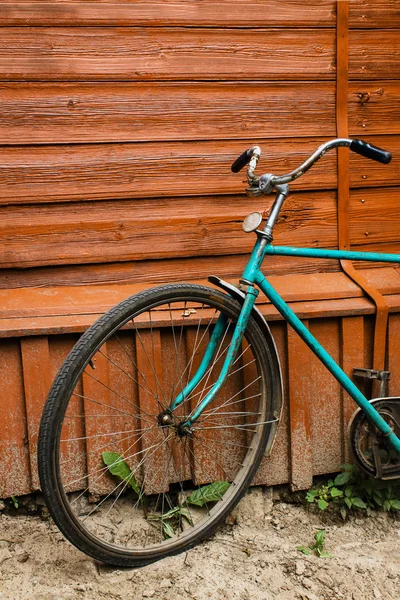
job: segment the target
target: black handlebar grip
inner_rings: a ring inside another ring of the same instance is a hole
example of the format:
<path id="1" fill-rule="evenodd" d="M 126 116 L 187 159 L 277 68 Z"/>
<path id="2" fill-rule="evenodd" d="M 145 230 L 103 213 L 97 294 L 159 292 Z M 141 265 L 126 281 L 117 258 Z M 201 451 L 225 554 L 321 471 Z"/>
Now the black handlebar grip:
<path id="1" fill-rule="evenodd" d="M 231 167 L 232 172 L 236 173 L 240 171 L 243 167 L 249 163 L 252 157 L 252 152 L 253 148 L 250 148 L 243 152 L 234 162 Z"/>
<path id="2" fill-rule="evenodd" d="M 355 139 L 351 141 L 350 148 L 351 150 L 367 158 L 377 161 L 381 163 L 386 164 L 390 163 L 392 157 L 391 153 L 375 146 L 364 141 Z"/>

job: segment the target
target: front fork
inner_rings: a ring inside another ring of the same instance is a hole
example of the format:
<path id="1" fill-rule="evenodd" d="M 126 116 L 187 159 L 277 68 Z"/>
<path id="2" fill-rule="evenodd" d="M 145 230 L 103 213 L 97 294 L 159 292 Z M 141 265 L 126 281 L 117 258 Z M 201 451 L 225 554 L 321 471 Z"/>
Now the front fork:
<path id="1" fill-rule="evenodd" d="M 245 330 L 259 291 L 252 286 L 248 286 L 244 302 L 237 322 L 232 337 L 224 362 L 219 375 L 218 379 L 204 398 L 199 402 L 186 421 L 182 422 L 179 427 L 182 433 L 187 432 L 201 415 L 206 408 L 212 401 L 225 382 L 228 376 L 242 341 Z M 166 412 L 170 414 L 183 402 L 184 402 L 204 377 L 210 367 L 210 364 L 228 327 L 228 319 L 225 315 L 221 313 L 215 325 L 206 350 L 200 365 L 194 376 L 174 400 Z"/>

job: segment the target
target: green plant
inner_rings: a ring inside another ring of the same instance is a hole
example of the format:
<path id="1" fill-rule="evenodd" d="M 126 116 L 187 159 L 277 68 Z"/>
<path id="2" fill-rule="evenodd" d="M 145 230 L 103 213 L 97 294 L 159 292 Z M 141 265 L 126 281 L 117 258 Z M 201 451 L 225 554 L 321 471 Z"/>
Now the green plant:
<path id="1" fill-rule="evenodd" d="M 191 526 L 193 523 L 189 505 L 202 507 L 210 503 L 215 502 L 221 499 L 228 488 L 230 484 L 224 481 L 217 481 L 207 485 L 201 486 L 192 492 L 177 505 L 165 513 L 159 515 L 154 513 L 148 516 L 148 521 L 154 521 L 161 522 L 163 532 L 165 539 L 174 536 L 177 529 L 182 529 L 182 518 L 186 519 Z M 136 478 L 128 465 L 121 455 L 114 452 L 102 452 L 102 459 L 111 474 L 126 482 L 138 496 L 144 505 L 144 495 Z"/>
<path id="2" fill-rule="evenodd" d="M 298 550 L 304 554 L 309 555 L 315 555 L 320 558 L 332 558 L 332 555 L 324 549 L 324 546 L 326 534 L 326 530 L 318 530 L 314 536 L 315 543 L 309 546 L 297 546 L 297 550 Z"/>
<path id="3" fill-rule="evenodd" d="M 400 510 L 400 485 L 390 485 L 382 481 L 371 479 L 365 479 L 362 474 L 355 465 L 349 464 L 341 465 L 342 472 L 333 479 L 319 483 L 316 487 L 307 491 L 305 499 L 311 504 L 316 504 L 320 510 L 324 510 L 331 506 L 338 507 L 342 518 L 345 519 L 350 511 L 355 509 L 365 510 L 368 515 L 372 509 L 382 509 L 386 511 L 396 511 Z"/>
<path id="4" fill-rule="evenodd" d="M 141 492 L 140 487 L 136 479 L 128 465 L 121 455 L 114 452 L 102 452 L 102 458 L 104 463 L 107 467 L 110 473 L 115 476 L 126 482 L 141 499 Z"/>
<path id="5" fill-rule="evenodd" d="M 18 500 L 15 496 L 11 496 L 11 500 L 13 504 L 15 509 L 18 509 L 19 505 Z"/>

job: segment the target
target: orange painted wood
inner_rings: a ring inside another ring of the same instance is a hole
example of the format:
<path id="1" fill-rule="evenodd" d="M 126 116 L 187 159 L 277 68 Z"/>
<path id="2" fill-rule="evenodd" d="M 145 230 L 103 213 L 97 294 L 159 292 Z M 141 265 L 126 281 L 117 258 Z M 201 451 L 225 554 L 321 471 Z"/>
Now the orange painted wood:
<path id="1" fill-rule="evenodd" d="M 400 19 L 400 14 L 399 5 L 397 0 L 364 0 L 360 1 L 349 1 L 349 28 L 373 28 L 378 29 L 399 27 Z"/>
<path id="2" fill-rule="evenodd" d="M 289 325 L 287 331 L 288 382 L 289 400 L 291 475 L 290 483 L 293 490 L 312 487 L 313 466 L 312 406 L 312 398 L 309 378 L 311 373 L 311 352 Z M 308 327 L 308 322 L 304 320 L 304 325 Z"/>
<path id="3" fill-rule="evenodd" d="M 50 368 L 50 359 L 48 341 L 47 337 L 42 337 L 28 337 L 21 339 L 21 351 L 24 389 L 26 408 L 27 427 L 29 443 L 29 452 L 32 490 L 39 490 L 39 480 L 37 468 L 37 444 L 41 414 L 52 382 L 52 378 Z"/>
<path id="4" fill-rule="evenodd" d="M 290 481 L 290 461 L 289 420 L 288 370 L 286 351 L 287 345 L 286 324 L 282 322 L 275 322 L 269 324 L 276 346 L 278 353 L 282 372 L 284 397 L 282 413 L 277 435 L 270 456 L 263 458 L 253 481 L 254 485 L 260 484 L 267 485 L 278 485 Z"/>
<path id="5" fill-rule="evenodd" d="M 84 407 L 82 381 L 80 381 L 74 391 L 74 396 L 67 410 L 62 429 L 61 440 L 74 439 L 74 442 L 61 442 L 61 452 L 62 458 L 60 462 L 61 476 L 67 490 L 72 491 L 82 489 L 83 484 L 87 485 L 87 464 L 86 447 L 82 438 L 85 436 L 84 419 Z M 64 335 L 62 336 L 52 336 L 48 338 L 49 349 L 50 369 L 49 373 L 50 381 L 53 381 L 64 360 L 78 339 L 78 335 Z"/>
<path id="6" fill-rule="evenodd" d="M 243 175 L 230 173 L 230 165 L 239 154 L 256 142 L 266 150 L 260 161 L 260 172 L 284 173 L 300 165 L 326 138 L 303 139 L 294 141 L 274 140 L 263 143 L 262 139 L 253 138 L 249 140 L 222 142 L 173 142 L 166 144 L 116 144 L 70 145 L 37 147 L 34 152 L 28 147 L 7 147 L 2 150 L 2 177 L 0 183 L 0 204 L 17 204 L 117 199 L 156 197 L 174 197 L 178 195 L 214 195 L 240 193 L 244 191 Z M 395 157 L 387 167 L 357 155 L 351 156 L 351 187 L 387 186 L 399 184 L 400 136 L 370 136 L 369 142 L 390 149 Z M 293 190 L 336 189 L 336 161 L 334 153 L 330 153 L 318 162 L 312 170 L 292 185 Z"/>
<path id="7" fill-rule="evenodd" d="M 261 138 L 315 136 L 335 136 L 334 117 L 334 84 L 330 82 L 279 83 L 271 82 L 193 82 L 109 83 L 43 83 L 0 83 L 0 101 L 2 108 L 0 123 L 0 142 L 6 144 L 47 144 L 51 143 L 149 141 L 183 140 L 242 139 L 253 135 Z M 356 109 L 360 106 L 356 96 Z M 390 104 L 386 94 L 384 100 Z"/>
<path id="8" fill-rule="evenodd" d="M 115 442 L 115 437 L 110 433 L 120 430 L 121 413 L 112 409 L 116 406 L 119 410 L 119 400 L 111 390 L 109 373 L 108 350 L 107 344 L 104 344 L 93 361 L 93 368 L 88 367 L 82 377 L 82 384 L 85 436 L 85 453 L 88 481 L 82 481 L 80 487 L 88 486 L 91 493 L 95 495 L 107 495 L 118 483 L 113 480 L 102 460 L 102 453 L 107 451 L 120 453 L 120 444 Z M 120 486 L 116 492 L 120 491 Z"/>
<path id="9" fill-rule="evenodd" d="M 163 28 L 115 28 L 97 27 L 41 28 L 6 27 L 1 30 L 2 47 L 0 53 L 0 80 L 9 81 L 28 80 L 32 81 L 125 80 L 133 81 L 148 80 L 190 80 L 197 79 L 220 80 L 289 79 L 334 79 L 334 29 L 265 29 Z M 296 61 L 288 60 L 288 54 L 296 56 Z"/>
<path id="10" fill-rule="evenodd" d="M 321 135 L 334 137 L 334 83 L 315 81 L 311 83 L 235 82 L 160 83 L 156 82 L 131 84 L 119 82 L 112 85 L 108 83 L 0 83 L 0 100 L 2 108 L 0 123 L 0 142 L 6 144 L 39 143 L 106 142 L 246 138 L 253 133 L 259 138 L 290 137 Z M 382 133 L 382 121 L 385 121 L 385 134 L 400 134 L 400 113 L 398 98 L 400 85 L 397 81 L 373 82 L 358 82 L 350 82 L 348 111 L 350 135 L 355 137 Z M 153 99 L 149 111 L 149 95 Z"/>
<path id="11" fill-rule="evenodd" d="M 252 199 L 241 196 L 218 196 L 212 197 L 129 200 L 122 202 L 91 202 L 75 204 L 16 206 L 0 207 L 0 266 L 5 268 L 71 264 L 98 263 L 122 261 L 249 254 L 254 243 L 254 237 L 243 232 L 241 223 L 248 213 L 270 207 L 272 198 Z M 337 248 L 336 209 L 336 194 L 331 192 L 314 192 L 306 194 L 293 194 L 286 202 L 275 230 L 275 244 L 304 247 Z M 400 205 L 398 201 L 398 187 L 384 190 L 354 190 L 351 195 L 351 245 L 354 250 L 390 252 L 400 251 L 398 233 L 400 226 Z M 297 269 L 298 259 L 284 257 L 285 270 Z M 264 269 L 269 271 L 280 261 L 274 257 L 266 258 Z M 161 264 L 153 263 L 153 271 L 162 270 Z M 129 277 L 136 279 L 136 270 L 134 266 Z M 243 269 L 246 260 L 244 256 L 238 270 Z M 315 269 L 314 261 L 309 259 L 308 263 Z"/>
<path id="12" fill-rule="evenodd" d="M 0 498 L 5 498 L 14 495 L 28 494 L 31 489 L 31 483 L 28 434 L 22 372 L 21 355 L 19 340 L 2 340 L 0 344 L 0 372 L 2 384 L 2 402 L 0 436 Z"/>
<path id="13" fill-rule="evenodd" d="M 159 397 L 163 388 L 164 374 L 164 365 L 161 359 L 161 338 L 160 333 L 158 329 L 151 332 L 144 330 L 136 332 L 135 345 L 137 372 L 143 374 L 138 379 L 139 386 L 138 393 L 141 416 L 139 420 L 141 429 L 145 429 L 148 425 L 145 413 L 156 414 L 163 409 L 162 402 Z M 138 471 L 138 479 L 144 482 L 144 490 L 146 494 L 163 492 L 169 488 L 166 473 L 168 468 L 166 454 L 157 448 L 163 434 L 158 428 L 150 428 L 150 431 L 140 431 L 140 436 L 137 442 L 140 446 L 141 460 L 146 456 L 146 465 Z M 154 364 L 150 363 L 153 349 L 156 359 Z"/>
<path id="14" fill-rule="evenodd" d="M 151 260 L 117 263 L 45 267 L 33 267 L 26 270 L 10 269 L 2 269 L 0 276 L 0 289 L 40 287 L 59 285 L 95 285 L 121 283 L 130 282 L 134 276 L 135 282 L 150 285 L 176 281 L 178 272 L 182 280 L 205 280 L 209 274 L 216 274 L 225 279 L 238 279 L 243 270 L 246 256 L 240 255 L 227 256 L 178 258 L 174 259 L 163 259 L 162 266 L 157 261 Z M 289 269 L 292 274 L 299 274 L 325 272 L 335 272 L 340 270 L 335 260 L 316 260 L 311 262 L 300 258 L 293 262 L 288 263 L 287 257 L 276 257 L 275 261 L 268 264 L 268 272 L 272 275 L 284 275 Z"/>
<path id="15" fill-rule="evenodd" d="M 23 0 L 14 0 L 14 2 L 4 2 L 0 8 L 0 18 L 3 25 L 37 26 L 50 25 L 72 25 L 83 26 L 104 25 L 113 26 L 117 25 L 126 26 L 142 25 L 151 26 L 169 25 L 242 26 L 256 27 L 261 26 L 287 27 L 318 26 L 335 26 L 335 0 L 323 0 L 304 3 L 300 0 L 259 0 L 248 2 L 227 0 L 218 2 L 212 1 L 202 2 L 200 10 L 196 0 L 165 0 L 161 2 L 140 2 L 99 0 L 95 2 L 42 0 L 37 2 L 27 2 Z M 399 16 L 398 0 L 363 0 L 363 2 L 353 1 L 349 3 L 349 28 L 393 28 Z"/>
<path id="16" fill-rule="evenodd" d="M 32 319 L 43 316 L 59 316 L 92 314 L 104 311 L 128 297 L 148 288 L 146 284 L 129 283 L 99 286 L 65 286 L 46 288 L 19 288 L 0 291 L 0 318 L 7 319 L 12 319 L 24 316 Z M 270 281 L 288 302 L 303 302 L 326 301 L 328 306 L 331 300 L 349 298 L 362 298 L 363 294 L 359 287 L 341 273 L 323 273 L 319 274 L 269 277 Z M 400 276 L 393 268 L 387 268 L 363 271 L 369 282 L 376 284 L 377 288 L 387 295 L 395 296 L 400 293 Z M 257 305 L 269 304 L 264 295 L 260 294 Z M 195 282 L 212 286 L 207 281 L 201 280 Z M 237 284 L 237 280 L 233 279 L 230 283 Z"/>
<path id="17" fill-rule="evenodd" d="M 362 389 L 363 383 L 361 379 L 352 377 L 354 368 L 367 368 L 364 362 L 364 347 L 365 343 L 364 336 L 364 317 L 352 317 L 350 316 L 341 318 L 340 325 L 341 329 L 340 336 L 340 343 L 341 365 L 344 372 Z M 352 398 L 341 388 L 340 393 L 342 408 L 342 459 L 343 463 L 350 463 L 351 457 L 348 441 L 348 426 L 350 419 L 357 407 Z"/>
<path id="18" fill-rule="evenodd" d="M 400 37 L 399 33 L 400 21 L 398 13 L 392 25 L 398 29 L 355 29 L 349 31 L 349 79 L 354 80 L 358 79 L 365 80 L 372 79 L 381 81 L 384 80 L 400 79 L 400 66 L 398 58 L 400 51 Z"/>
<path id="19" fill-rule="evenodd" d="M 315 355 L 311 355 L 310 369 L 303 367 L 299 377 L 309 377 L 309 395 L 312 399 L 311 404 L 312 465 L 313 475 L 316 475 L 338 471 L 341 463 L 341 445 L 342 435 L 340 389 L 339 384 Z M 309 322 L 309 327 L 311 332 L 329 353 L 335 361 L 339 363 L 339 319 L 316 319 Z"/>
<path id="20" fill-rule="evenodd" d="M 54 26 L 163 26 L 191 26 L 228 27 L 239 26 L 256 28 L 261 26 L 290 27 L 312 26 L 335 27 L 335 0 L 312 0 L 305 5 L 301 0 L 253 0 L 247 3 L 242 0 L 202 1 L 200 6 L 196 0 L 166 0 L 155 2 L 133 2 L 125 0 L 114 2 L 100 0 L 95 2 L 45 0 L 36 2 L 26 2 L 18 0 L 12 2 L 4 2 L 0 7 L 0 21 L 2 25 L 37 26 L 49 25 Z"/>
<path id="21" fill-rule="evenodd" d="M 391 373 L 391 377 L 389 381 L 389 396 L 400 396 L 400 314 L 394 314 L 389 316 L 388 335 L 388 369 Z"/>
<path id="22" fill-rule="evenodd" d="M 387 134 L 400 134 L 400 106 L 398 100 L 400 93 L 400 81 L 350 81 L 349 86 L 348 115 L 349 119 L 349 133 L 350 137 L 359 137 L 363 138 L 371 135 L 383 133 L 383 131 Z"/>

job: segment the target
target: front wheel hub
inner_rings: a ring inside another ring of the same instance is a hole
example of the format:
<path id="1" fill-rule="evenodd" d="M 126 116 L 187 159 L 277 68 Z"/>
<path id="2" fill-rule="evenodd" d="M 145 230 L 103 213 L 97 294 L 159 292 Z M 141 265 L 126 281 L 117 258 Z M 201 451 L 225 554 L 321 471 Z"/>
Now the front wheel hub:
<path id="1" fill-rule="evenodd" d="M 173 426 L 175 422 L 172 414 L 170 411 L 166 410 L 159 414 L 158 418 L 158 422 L 161 427 L 168 427 Z"/>

